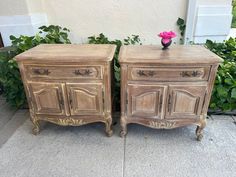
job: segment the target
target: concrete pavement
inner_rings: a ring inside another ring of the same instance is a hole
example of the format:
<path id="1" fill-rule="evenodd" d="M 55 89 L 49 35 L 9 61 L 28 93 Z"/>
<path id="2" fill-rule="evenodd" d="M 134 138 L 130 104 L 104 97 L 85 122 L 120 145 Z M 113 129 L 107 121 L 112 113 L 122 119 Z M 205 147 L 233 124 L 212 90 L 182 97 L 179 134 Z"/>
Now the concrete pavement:
<path id="1" fill-rule="evenodd" d="M 205 130 L 203 140 L 199 142 L 195 140 L 195 126 L 186 127 L 169 130 L 156 130 L 137 125 L 130 125 L 128 128 L 128 133 L 127 137 L 123 139 L 119 137 L 119 124 L 114 125 L 114 135 L 109 138 L 104 135 L 104 125 L 99 123 L 78 127 L 63 127 L 47 123 L 43 127 L 41 133 L 37 136 L 31 135 L 31 124 L 28 112 L 19 110 L 14 115 L 12 120 L 18 120 L 10 124 L 12 128 L 6 127 L 0 130 L 0 136 L 8 137 L 2 133 L 11 128 L 10 135 L 0 149 L 0 177 L 103 177 L 204 177 L 232 177 L 236 176 L 236 130 L 235 117 L 229 116 L 213 116 L 208 120 L 208 124 Z M 13 130 L 15 126 L 17 130 Z"/>

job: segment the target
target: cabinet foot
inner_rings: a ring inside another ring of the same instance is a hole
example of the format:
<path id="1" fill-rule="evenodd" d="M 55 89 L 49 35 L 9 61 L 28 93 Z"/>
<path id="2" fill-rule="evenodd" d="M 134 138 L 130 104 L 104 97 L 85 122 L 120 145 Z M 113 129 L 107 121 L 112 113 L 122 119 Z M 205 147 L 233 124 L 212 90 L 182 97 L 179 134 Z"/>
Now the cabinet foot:
<path id="1" fill-rule="evenodd" d="M 127 131 L 121 130 L 120 133 L 120 137 L 124 138 L 127 134 Z"/>
<path id="2" fill-rule="evenodd" d="M 203 134 L 199 134 L 198 136 L 197 134 L 197 141 L 201 141 L 203 137 Z"/>
<path id="3" fill-rule="evenodd" d="M 113 117 L 109 116 L 105 119 L 107 120 L 105 124 L 106 128 L 105 127 L 105 132 L 108 137 L 111 137 L 113 135 L 112 124 L 112 118 Z"/>
<path id="4" fill-rule="evenodd" d="M 106 131 L 106 135 L 109 137 L 111 137 L 113 134 L 113 130 L 108 130 L 110 131 Z"/>
<path id="5" fill-rule="evenodd" d="M 199 126 L 197 126 L 196 130 L 195 134 L 196 132 L 197 140 L 200 141 L 201 141 L 203 137 L 203 129 L 205 128 L 206 124 L 205 116 L 201 121 L 201 125 Z"/>
<path id="6" fill-rule="evenodd" d="M 121 127 L 120 135 L 123 139 L 127 134 L 127 125 L 125 117 L 121 117 L 120 123 L 121 125 Z"/>

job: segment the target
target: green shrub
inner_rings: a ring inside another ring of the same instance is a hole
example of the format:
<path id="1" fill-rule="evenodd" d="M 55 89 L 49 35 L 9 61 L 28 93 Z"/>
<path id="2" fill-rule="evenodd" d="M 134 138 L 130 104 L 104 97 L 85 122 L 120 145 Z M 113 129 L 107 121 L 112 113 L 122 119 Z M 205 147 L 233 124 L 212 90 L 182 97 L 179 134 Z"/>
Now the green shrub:
<path id="1" fill-rule="evenodd" d="M 89 37 L 88 36 L 89 44 L 115 44 L 117 47 L 114 57 L 114 67 L 115 85 L 114 92 L 115 106 L 116 110 L 119 110 L 120 106 L 120 66 L 118 61 L 118 57 L 121 45 L 128 45 L 132 44 L 133 45 L 137 44 L 141 45 L 143 43 L 139 42 L 141 41 L 138 35 L 133 35 L 122 40 L 115 39 L 113 40 L 108 39 L 108 38 L 102 33 L 97 36 L 93 36 Z"/>
<path id="2" fill-rule="evenodd" d="M 3 87 L 4 91 L 3 96 L 6 97 L 6 101 L 10 103 L 13 106 L 18 108 L 26 103 L 26 99 L 22 82 L 20 76 L 19 68 L 14 58 L 16 55 L 21 53 L 31 48 L 40 44 L 47 43 L 51 44 L 56 43 L 70 43 L 70 40 L 68 38 L 68 34 L 69 30 L 66 28 L 62 28 L 59 26 L 52 25 L 48 26 L 41 26 L 38 33 L 34 36 L 25 36 L 21 35 L 20 37 L 10 36 L 12 43 L 12 47 L 6 48 L 0 50 L 0 81 Z"/>
<path id="3" fill-rule="evenodd" d="M 25 93 L 24 90 L 20 75 L 20 74 L 17 63 L 16 62 L 14 59 L 12 59 L 15 55 L 15 49 L 13 48 L 9 48 L 6 50 L 0 50 L 0 81 L 4 89 L 3 96 L 6 97 L 6 101 L 10 103 L 11 105 L 15 107 L 19 107 L 24 104 L 26 103 Z"/>
<path id="4" fill-rule="evenodd" d="M 215 53 L 222 58 L 227 61 L 236 61 L 236 38 L 231 38 L 227 40 L 223 43 L 216 43 L 210 40 L 207 40 L 206 43 L 206 47 L 211 50 L 211 51 Z"/>
<path id="5" fill-rule="evenodd" d="M 235 109 L 236 109 L 236 39 L 230 38 L 230 39 L 226 41 L 223 43 L 216 43 L 209 40 L 207 40 L 206 45 L 206 47 L 224 59 L 224 61 L 219 67 L 211 99 L 210 108 L 215 109 L 219 109 L 223 111 L 229 111 Z"/>

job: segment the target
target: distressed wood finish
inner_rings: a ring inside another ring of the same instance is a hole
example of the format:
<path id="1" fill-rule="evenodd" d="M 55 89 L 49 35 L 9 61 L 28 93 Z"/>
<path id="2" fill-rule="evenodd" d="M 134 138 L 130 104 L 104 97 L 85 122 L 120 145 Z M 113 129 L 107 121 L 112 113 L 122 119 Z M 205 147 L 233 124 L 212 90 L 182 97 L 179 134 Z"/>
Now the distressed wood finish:
<path id="1" fill-rule="evenodd" d="M 158 129 L 170 129 L 193 124 L 197 125 L 196 134 L 197 140 L 201 140 L 203 136 L 203 130 L 206 125 L 206 117 L 210 99 L 218 66 L 222 60 L 216 55 L 205 48 L 201 46 L 196 46 L 173 46 L 167 50 L 161 50 L 161 46 L 122 46 L 119 57 L 119 61 L 121 65 L 121 132 L 120 134 L 123 138 L 127 133 L 127 124 L 134 123 Z"/>
<path id="2" fill-rule="evenodd" d="M 111 79 L 113 65 L 112 61 L 116 46 L 112 45 L 72 45 L 58 44 L 54 45 L 43 44 L 45 45 L 40 45 L 21 54 L 16 57 L 20 70 L 25 89 L 26 94 L 29 104 L 31 119 L 33 123 L 33 133 L 38 134 L 40 130 L 40 121 L 45 121 L 64 126 L 78 126 L 96 122 L 104 122 L 106 127 L 105 130 L 108 136 L 112 136 L 112 126 Z"/>

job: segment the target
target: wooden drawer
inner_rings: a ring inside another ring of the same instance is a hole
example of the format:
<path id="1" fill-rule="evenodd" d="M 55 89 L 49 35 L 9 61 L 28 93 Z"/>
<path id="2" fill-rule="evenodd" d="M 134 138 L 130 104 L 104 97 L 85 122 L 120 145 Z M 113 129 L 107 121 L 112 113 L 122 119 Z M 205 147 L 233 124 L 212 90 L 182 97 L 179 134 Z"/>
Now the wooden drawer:
<path id="1" fill-rule="evenodd" d="M 131 80 L 141 80 L 170 81 L 207 81 L 210 73 L 210 66 L 205 66 L 201 67 L 129 67 L 128 75 L 128 79 Z"/>
<path id="2" fill-rule="evenodd" d="M 28 80 L 37 79 L 39 78 L 44 79 L 91 79 L 102 79 L 102 70 L 101 66 L 81 66 L 83 65 L 75 66 L 69 66 L 53 65 L 49 66 L 33 65 L 26 65 L 24 66 L 25 70 L 25 73 Z"/>

